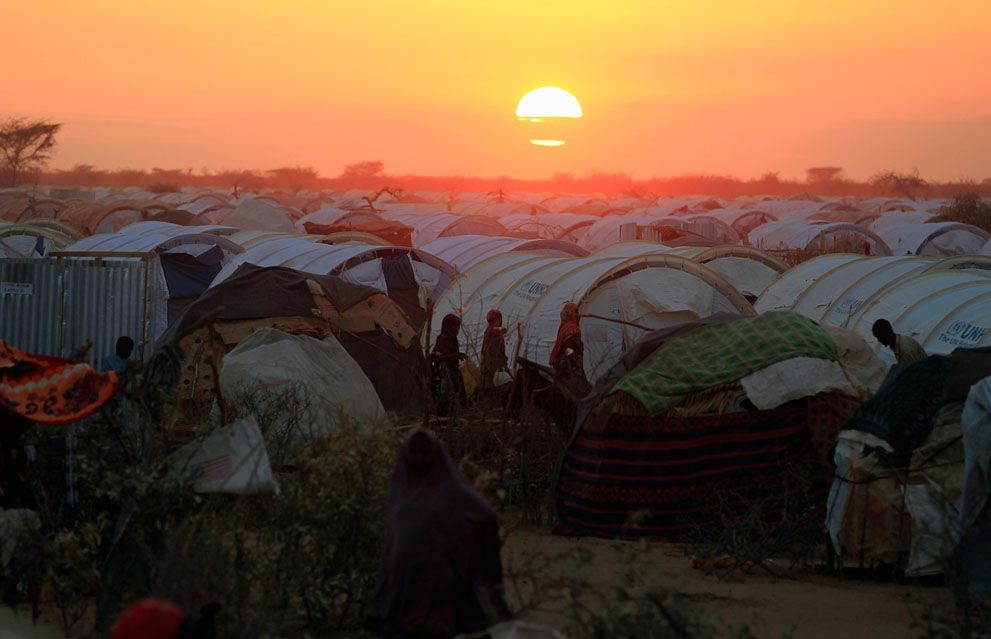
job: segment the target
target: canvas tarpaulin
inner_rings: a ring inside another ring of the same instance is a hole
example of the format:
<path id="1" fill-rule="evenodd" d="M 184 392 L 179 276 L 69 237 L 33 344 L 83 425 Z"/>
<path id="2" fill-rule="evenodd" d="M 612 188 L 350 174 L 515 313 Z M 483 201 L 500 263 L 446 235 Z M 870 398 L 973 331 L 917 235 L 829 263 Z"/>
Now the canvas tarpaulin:
<path id="1" fill-rule="evenodd" d="M 295 435 L 307 437 L 326 437 L 336 433 L 342 420 L 361 422 L 379 421 L 385 418 L 385 411 L 374 387 L 356 362 L 332 335 L 320 340 L 303 335 L 292 335 L 266 327 L 255 332 L 224 357 L 219 382 L 225 397 L 235 397 L 239 392 L 252 394 L 290 392 L 298 397 L 301 414 Z"/>
<path id="2" fill-rule="evenodd" d="M 965 454 L 965 460 L 960 517 L 962 540 L 960 552 L 962 590 L 967 599 L 974 601 L 986 601 L 991 598 L 991 510 L 988 506 L 991 495 L 991 376 L 971 387 L 962 416 L 962 431 Z"/>
<path id="3" fill-rule="evenodd" d="M 808 357 L 835 360 L 837 356 L 836 344 L 823 329 L 809 319 L 789 311 L 772 311 L 762 315 L 725 324 L 705 326 L 670 339 L 615 385 L 614 390 L 626 392 L 644 405 L 652 416 L 660 415 L 676 405 L 693 391 L 731 382 L 783 360 L 798 357 Z"/>

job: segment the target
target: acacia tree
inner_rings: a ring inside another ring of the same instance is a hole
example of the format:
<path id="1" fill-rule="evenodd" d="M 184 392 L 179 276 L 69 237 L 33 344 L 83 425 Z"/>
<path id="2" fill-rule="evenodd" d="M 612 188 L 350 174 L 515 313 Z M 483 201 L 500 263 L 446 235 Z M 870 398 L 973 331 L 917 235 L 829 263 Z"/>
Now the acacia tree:
<path id="1" fill-rule="evenodd" d="M 55 138 L 63 124 L 41 120 L 28 120 L 21 118 L 10 118 L 0 123 L 0 184 L 15 187 L 25 174 L 42 169 L 52 157 L 56 143 Z"/>
<path id="2" fill-rule="evenodd" d="M 916 168 L 912 173 L 899 173 L 895 171 L 886 171 L 876 174 L 871 177 L 870 181 L 872 185 L 885 192 L 915 200 L 918 192 L 926 188 L 927 183 L 919 174 Z"/>

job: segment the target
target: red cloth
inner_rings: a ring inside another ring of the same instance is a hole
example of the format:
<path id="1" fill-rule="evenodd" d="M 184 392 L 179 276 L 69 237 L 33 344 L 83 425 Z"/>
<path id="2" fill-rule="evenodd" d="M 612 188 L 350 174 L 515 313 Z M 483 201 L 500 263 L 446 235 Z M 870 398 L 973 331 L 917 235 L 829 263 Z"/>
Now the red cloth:
<path id="1" fill-rule="evenodd" d="M 175 639 L 178 635 L 185 616 L 181 608 L 168 601 L 154 598 L 146 598 L 135 603 L 122 613 L 112 628 L 110 639 Z"/>
<path id="2" fill-rule="evenodd" d="M 55 357 L 29 354 L 0 341 L 0 408 L 16 414 L 34 422 L 53 425 L 69 424 L 84 418 L 96 411 L 117 392 L 119 385 L 117 373 L 112 371 L 101 373 L 86 365 Z"/>

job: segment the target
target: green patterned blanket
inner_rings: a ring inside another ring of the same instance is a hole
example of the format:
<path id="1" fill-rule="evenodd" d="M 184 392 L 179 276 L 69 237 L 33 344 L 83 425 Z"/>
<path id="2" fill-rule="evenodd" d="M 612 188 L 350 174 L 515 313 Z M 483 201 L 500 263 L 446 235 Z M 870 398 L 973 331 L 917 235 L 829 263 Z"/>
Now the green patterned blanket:
<path id="1" fill-rule="evenodd" d="M 825 330 L 809 319 L 791 311 L 780 310 L 728 323 L 705 326 L 669 340 L 650 355 L 616 385 L 612 391 L 623 391 L 634 397 L 647 408 L 651 416 L 659 415 L 678 405 L 690 392 L 734 381 L 783 360 L 798 357 L 809 357 L 832 360 L 837 358 L 836 346 Z"/>

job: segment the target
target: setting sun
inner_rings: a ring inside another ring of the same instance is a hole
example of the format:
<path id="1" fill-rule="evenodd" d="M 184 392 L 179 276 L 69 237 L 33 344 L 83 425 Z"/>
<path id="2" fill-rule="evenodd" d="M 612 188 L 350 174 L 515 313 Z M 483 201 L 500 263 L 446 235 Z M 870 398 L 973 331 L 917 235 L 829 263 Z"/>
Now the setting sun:
<path id="1" fill-rule="evenodd" d="M 577 98 L 569 92 L 561 88 L 546 86 L 531 91 L 521 98 L 516 109 L 517 118 L 531 128 L 539 125 L 540 137 L 530 137 L 530 144 L 542 147 L 560 147 L 566 144 L 564 137 L 565 121 L 583 118 L 583 111 Z M 531 136 L 535 132 L 530 130 Z"/>
<path id="2" fill-rule="evenodd" d="M 555 87 L 541 87 L 530 92 L 522 97 L 516 109 L 516 117 L 533 121 L 539 121 L 544 118 L 556 117 L 577 118 L 583 117 L 582 109 L 578 100 L 568 91 Z"/>

